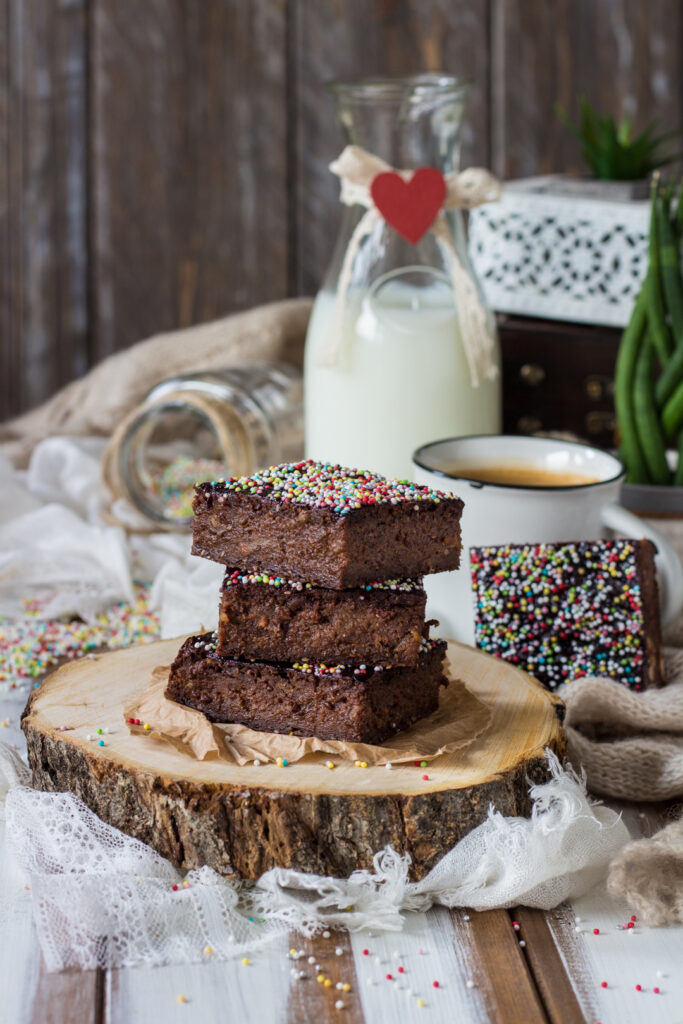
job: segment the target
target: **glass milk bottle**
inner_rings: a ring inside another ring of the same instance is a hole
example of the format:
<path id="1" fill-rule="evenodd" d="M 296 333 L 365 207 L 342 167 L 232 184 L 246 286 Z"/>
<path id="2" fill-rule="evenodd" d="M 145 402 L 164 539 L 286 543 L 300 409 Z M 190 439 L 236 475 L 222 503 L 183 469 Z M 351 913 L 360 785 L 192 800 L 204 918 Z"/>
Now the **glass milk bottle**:
<path id="1" fill-rule="evenodd" d="M 379 215 L 368 217 L 370 203 L 356 202 L 352 188 L 346 198 L 342 187 L 342 197 L 347 204 L 331 265 L 315 303 L 307 335 L 305 362 L 305 428 L 307 457 L 368 469 L 399 478 L 412 477 L 411 452 L 428 441 L 452 436 L 499 432 L 501 424 L 500 356 L 493 315 L 486 308 L 468 259 L 461 209 L 448 209 L 440 216 L 440 231 L 430 229 L 413 245 Z M 429 74 L 405 78 L 375 78 L 333 85 L 340 118 L 351 143 L 403 172 L 431 166 L 447 176 L 457 172 L 466 84 L 448 75 Z M 463 316 L 462 293 L 454 290 L 455 272 L 466 273 L 489 343 L 488 370 L 474 381 L 467 349 L 469 320 Z M 347 149 L 336 165 L 354 157 L 359 151 Z"/>

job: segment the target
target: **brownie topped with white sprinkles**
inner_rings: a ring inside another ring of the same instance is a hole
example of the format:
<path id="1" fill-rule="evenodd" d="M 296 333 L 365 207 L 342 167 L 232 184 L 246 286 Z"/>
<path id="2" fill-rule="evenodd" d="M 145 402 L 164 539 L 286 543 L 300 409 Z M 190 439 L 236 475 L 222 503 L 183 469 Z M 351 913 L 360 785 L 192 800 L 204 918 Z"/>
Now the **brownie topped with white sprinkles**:
<path id="1" fill-rule="evenodd" d="M 663 683 L 658 591 L 654 563 L 655 546 L 647 540 L 618 539 L 547 544 L 524 544 L 470 548 L 470 563 L 474 603 L 476 646 L 526 670 L 551 689 L 573 679 L 589 676 L 610 677 L 636 691 Z"/>

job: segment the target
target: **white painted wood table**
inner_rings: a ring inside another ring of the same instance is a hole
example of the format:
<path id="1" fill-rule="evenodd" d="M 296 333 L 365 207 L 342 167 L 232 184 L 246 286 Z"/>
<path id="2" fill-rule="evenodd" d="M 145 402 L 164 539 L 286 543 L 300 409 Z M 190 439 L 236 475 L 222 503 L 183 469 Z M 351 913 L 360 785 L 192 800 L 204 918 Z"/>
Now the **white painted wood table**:
<path id="1" fill-rule="evenodd" d="M 603 1024 L 683 1024 L 683 927 L 618 929 L 632 916 L 629 909 L 604 895 L 592 895 L 548 913 L 522 909 L 479 913 L 439 909 L 407 917 L 403 933 L 348 936 L 333 933 L 330 939 L 305 940 L 295 935 L 251 956 L 248 967 L 239 961 L 207 962 L 191 966 L 48 974 L 42 961 L 31 916 L 31 898 L 6 855 L 3 833 L 0 837 L 0 1023 L 5 1024 L 151 1024 L 355 1024 L 484 1024 L 489 1021 L 517 1024 L 595 1022 Z M 27 695 L 18 691 L 0 698 L 1 739 L 22 746 L 19 718 Z M 660 823 L 658 813 L 624 806 L 625 819 L 634 835 L 647 834 Z M 10 912 L 8 896 L 19 885 L 25 893 L 21 906 Z M 315 981 L 316 962 L 333 982 L 329 989 Z M 306 952 L 294 965 L 287 954 L 291 946 Z M 305 972 L 303 980 L 291 978 L 292 966 Z M 336 990 L 336 982 L 351 984 L 350 992 Z"/>

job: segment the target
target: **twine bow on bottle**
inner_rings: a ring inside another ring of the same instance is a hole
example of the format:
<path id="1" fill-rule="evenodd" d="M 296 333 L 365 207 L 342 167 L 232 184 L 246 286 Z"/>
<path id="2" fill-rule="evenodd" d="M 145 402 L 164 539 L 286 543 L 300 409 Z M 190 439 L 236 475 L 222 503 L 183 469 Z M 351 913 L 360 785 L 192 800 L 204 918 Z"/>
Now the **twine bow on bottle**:
<path id="1" fill-rule="evenodd" d="M 484 168 L 469 168 L 461 172 L 444 175 L 445 198 L 429 228 L 445 255 L 449 268 L 463 343 L 473 386 L 478 386 L 482 380 L 496 378 L 498 370 L 494 355 L 494 339 L 474 281 L 457 253 L 445 214 L 446 210 L 458 208 L 468 210 L 486 202 L 498 200 L 502 192 L 501 183 Z M 337 291 L 335 314 L 326 345 L 321 354 L 322 365 L 332 366 L 336 364 L 341 343 L 343 318 L 354 262 L 363 240 L 383 218 L 373 199 L 371 192 L 373 180 L 380 174 L 397 173 L 407 183 L 415 172 L 408 170 L 395 172 L 385 161 L 357 146 L 347 146 L 330 168 L 341 180 L 341 202 L 349 206 L 358 204 L 367 208 L 353 232 L 344 256 Z"/>

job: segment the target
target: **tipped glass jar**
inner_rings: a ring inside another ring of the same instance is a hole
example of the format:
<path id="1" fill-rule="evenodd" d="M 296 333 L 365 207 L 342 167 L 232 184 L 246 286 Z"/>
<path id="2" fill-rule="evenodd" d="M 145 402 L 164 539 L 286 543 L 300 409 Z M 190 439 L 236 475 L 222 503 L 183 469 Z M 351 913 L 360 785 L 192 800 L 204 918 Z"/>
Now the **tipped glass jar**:
<path id="1" fill-rule="evenodd" d="M 300 460 L 303 450 L 303 399 L 301 374 L 289 364 L 272 363 L 260 365 L 247 365 L 174 377 L 154 387 L 143 401 L 119 426 L 104 453 L 103 474 L 114 498 L 126 498 L 154 529 L 187 529 L 192 519 L 193 484 L 201 480 L 247 475 L 273 464 Z"/>

